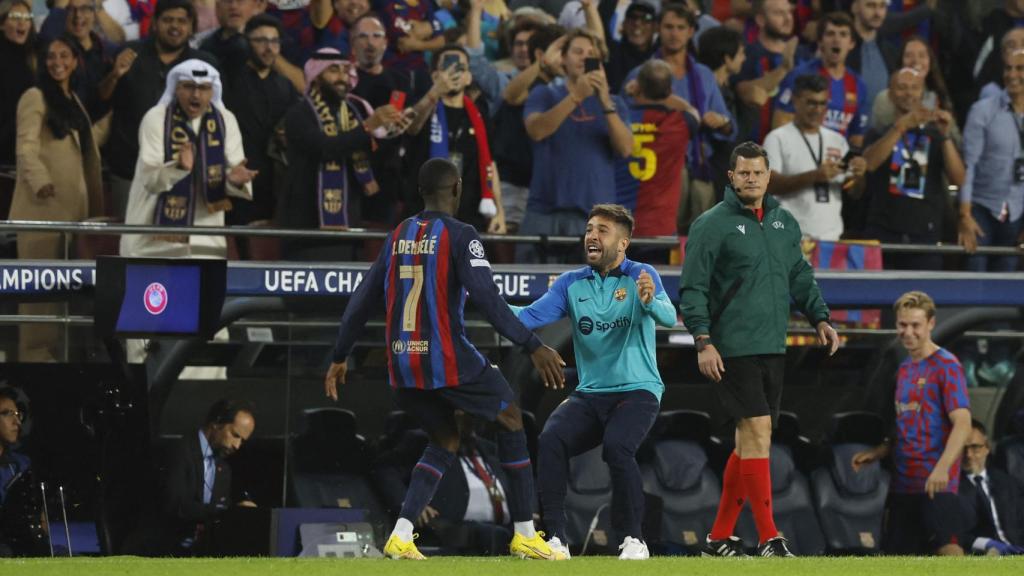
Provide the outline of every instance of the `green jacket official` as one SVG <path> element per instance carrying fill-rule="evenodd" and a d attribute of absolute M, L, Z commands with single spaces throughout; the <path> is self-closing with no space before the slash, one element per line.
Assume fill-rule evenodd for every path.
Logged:
<path fill-rule="evenodd" d="M 686 246 L 686 255 L 682 271 L 679 306 L 685 326 L 694 337 L 708 335 L 722 358 L 784 353 L 791 302 L 810 320 L 812 326 L 829 319 L 829 311 L 822 297 L 811 267 L 804 258 L 801 248 L 801 231 L 796 219 L 772 196 L 766 195 L 763 200 L 764 217 L 760 223 L 754 211 L 742 204 L 732 187 L 726 187 L 724 200 L 703 214 L 693 223 Z"/>

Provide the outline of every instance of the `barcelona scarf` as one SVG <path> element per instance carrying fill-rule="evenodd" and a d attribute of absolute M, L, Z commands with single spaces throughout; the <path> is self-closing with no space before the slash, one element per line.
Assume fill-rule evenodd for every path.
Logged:
<path fill-rule="evenodd" d="M 701 119 L 707 111 L 705 100 L 706 96 L 698 74 L 696 70 L 697 60 L 688 52 L 686 59 L 686 77 L 689 95 L 688 101 L 698 110 Z M 712 181 L 712 175 L 705 149 L 702 133 L 702 129 L 698 129 L 693 132 L 691 140 L 692 151 L 696 153 L 692 161 L 697 166 L 689 167 L 691 178 L 702 181 Z M 653 54 L 653 59 L 663 59 L 663 54 L 660 48 Z"/>
<path fill-rule="evenodd" d="M 358 150 L 351 154 L 349 161 L 325 160 L 321 163 L 317 181 L 317 211 L 319 215 L 319 228 L 324 229 L 345 229 L 349 226 L 347 212 L 349 193 L 348 167 L 351 162 L 357 180 L 364 188 L 375 180 L 366 151 Z M 305 99 L 313 111 L 319 127 L 323 134 L 329 137 L 335 137 L 341 132 L 348 132 L 361 127 L 368 104 L 361 113 L 355 104 L 366 104 L 362 100 L 350 95 L 341 105 L 336 116 L 327 104 L 318 90 L 313 87 Z"/>
<path fill-rule="evenodd" d="M 193 131 L 188 118 L 175 100 L 166 108 L 165 119 L 164 161 L 169 163 L 179 161 L 181 148 L 193 142 L 194 160 L 191 174 L 175 183 L 170 190 L 161 193 L 157 201 L 153 222 L 158 226 L 177 227 L 189 226 L 193 223 L 197 196 L 203 198 L 210 212 L 230 210 L 232 205 L 226 194 L 226 162 L 224 146 L 225 131 L 223 118 L 213 105 L 200 118 L 198 135 Z"/>
<path fill-rule="evenodd" d="M 497 212 L 491 174 L 492 158 L 487 138 L 486 128 L 482 117 L 474 102 L 469 97 L 464 95 L 463 102 L 476 141 L 479 177 L 481 184 L 480 194 L 481 198 L 479 209 L 480 214 L 488 218 L 496 216 Z M 449 132 L 444 103 L 439 101 L 431 120 L 429 158 L 450 158 Z"/>

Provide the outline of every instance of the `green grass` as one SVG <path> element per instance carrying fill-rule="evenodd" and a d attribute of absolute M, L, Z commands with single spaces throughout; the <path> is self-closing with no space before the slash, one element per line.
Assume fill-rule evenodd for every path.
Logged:
<path fill-rule="evenodd" d="M 435 558 L 422 562 L 357 559 L 273 559 L 253 558 L 176 560 L 113 557 L 105 558 L 0 560 L 0 574 L 7 576 L 21 575 L 42 576 L 199 576 L 208 574 L 222 576 L 493 576 L 528 574 L 532 576 L 602 576 L 606 575 L 639 576 L 647 575 L 682 576 L 811 576 L 826 575 L 859 576 L 1002 576 L 1019 576 L 1024 574 L 1024 558 L 1002 558 L 974 557 L 945 559 L 935 558 L 836 558 L 744 559 L 655 558 L 645 562 L 621 562 L 613 558 L 579 558 L 566 562 L 530 562 L 506 558 Z"/>

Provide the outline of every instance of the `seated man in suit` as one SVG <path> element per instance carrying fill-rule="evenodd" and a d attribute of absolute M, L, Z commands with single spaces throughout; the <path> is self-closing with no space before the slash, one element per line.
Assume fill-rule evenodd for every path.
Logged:
<path fill-rule="evenodd" d="M 421 515 L 417 523 L 426 535 L 428 527 L 443 543 L 456 543 L 456 553 L 472 555 L 501 555 L 506 553 L 512 537 L 511 518 L 506 498 L 506 480 L 498 458 L 496 445 L 475 435 L 475 420 L 462 412 L 456 410 L 456 421 L 460 432 L 459 469 L 452 468 L 442 477 L 434 497 Z M 419 429 L 405 433 L 395 447 L 382 453 L 374 467 L 373 476 L 386 506 L 394 515 L 400 510 L 412 469 L 416 464 L 428 439 Z"/>
<path fill-rule="evenodd" d="M 231 467 L 224 459 L 239 450 L 254 432 L 255 420 L 253 408 L 244 402 L 222 399 L 211 406 L 201 427 L 193 434 L 186 434 L 179 443 L 168 450 L 157 513 L 146 516 L 137 537 L 142 540 L 126 543 L 126 553 L 157 556 L 189 556 L 202 555 L 207 552 L 204 537 L 209 525 L 229 506 L 231 494 Z M 241 501 L 238 506 L 256 506 L 251 501 Z"/>
<path fill-rule="evenodd" d="M 1024 554 L 1024 483 L 1000 470 L 987 467 L 987 459 L 990 452 L 990 447 L 985 427 L 975 419 L 972 423 L 972 430 L 965 446 L 959 495 L 969 518 L 974 518 L 973 527 L 967 534 L 964 544 L 969 545 L 974 552 L 995 555 Z"/>

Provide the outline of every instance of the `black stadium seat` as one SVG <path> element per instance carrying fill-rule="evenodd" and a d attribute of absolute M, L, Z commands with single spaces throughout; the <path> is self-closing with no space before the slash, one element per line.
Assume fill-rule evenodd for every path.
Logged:
<path fill-rule="evenodd" d="M 307 508 L 336 507 L 366 509 L 373 520 L 384 520 L 384 510 L 368 478 L 373 455 L 365 439 L 357 433 L 356 420 L 353 412 L 338 408 L 320 408 L 305 410 L 307 427 L 305 431 L 294 439 L 291 480 L 295 501 L 298 506 Z"/>
<path fill-rule="evenodd" d="M 650 527 L 654 533 L 648 534 L 663 554 L 698 553 L 698 547 L 713 523 L 721 490 L 721 483 L 709 461 L 708 447 L 717 446 L 711 436 L 711 418 L 706 412 L 682 409 L 663 412 L 658 417 L 638 456 L 644 481 L 644 490 L 660 502 L 660 528 Z"/>
<path fill-rule="evenodd" d="M 601 445 L 570 460 L 569 475 L 565 505 L 567 517 L 566 535 L 570 545 L 574 551 L 579 549 L 584 543 L 594 518 L 598 518 L 597 525 L 588 547 L 588 551 L 593 552 L 597 549 L 608 549 L 609 544 L 617 547 L 618 542 L 613 542 L 614 536 L 611 529 L 611 511 L 612 489 L 610 471 L 602 458 L 602 445 Z"/>
<path fill-rule="evenodd" d="M 863 466 L 859 472 L 853 472 L 851 464 L 854 454 L 871 447 L 865 444 L 845 443 L 832 446 L 830 452 L 831 459 L 828 466 L 816 470 L 812 475 L 815 504 L 829 553 L 853 554 L 876 553 L 881 542 L 881 530 L 889 484 L 889 474 L 876 462 Z"/>
<path fill-rule="evenodd" d="M 1006 437 L 1000 440 L 997 446 L 995 457 L 995 465 L 1004 470 L 1010 475 L 1019 479 L 1024 479 L 1024 435 L 1019 434 Z"/>
<path fill-rule="evenodd" d="M 800 556 L 818 555 L 824 552 L 825 544 L 815 512 L 807 479 L 795 466 L 789 446 L 772 444 L 770 454 L 771 474 L 774 516 L 776 525 L 781 534 L 789 540 L 793 552 Z M 748 502 L 741 513 L 736 532 L 749 547 L 757 544 L 758 536 Z"/>
<path fill-rule="evenodd" d="M 714 521 L 721 492 L 720 481 L 708 466 L 707 454 L 702 446 L 695 441 L 668 438 L 656 441 L 651 449 L 653 453 L 650 461 L 641 466 L 645 491 L 662 499 L 662 508 L 660 541 L 667 549 L 682 548 L 691 553 L 697 553 L 700 545 L 709 532 Z"/>
<path fill-rule="evenodd" d="M 879 444 L 885 436 L 885 425 L 881 417 L 872 412 L 852 411 L 833 414 L 824 447 L 821 466 L 812 475 L 815 503 L 829 552 L 839 554 L 862 553 L 876 553 L 879 549 L 884 508 L 889 486 L 889 475 L 877 462 L 865 467 L 858 473 L 854 473 L 851 466 L 852 457 L 859 451 Z"/>

